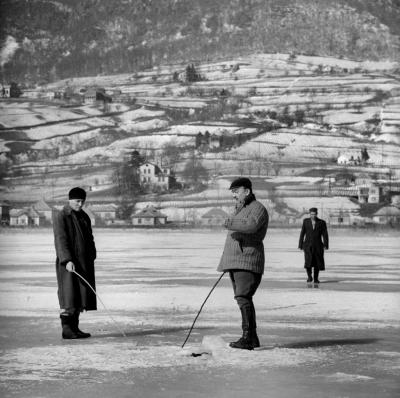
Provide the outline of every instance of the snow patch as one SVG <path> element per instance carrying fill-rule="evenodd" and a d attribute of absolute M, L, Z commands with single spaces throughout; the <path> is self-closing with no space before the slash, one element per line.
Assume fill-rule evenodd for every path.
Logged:
<path fill-rule="evenodd" d="M 362 375 L 354 374 L 349 374 L 340 372 L 336 372 L 335 374 L 324 376 L 328 379 L 332 380 L 332 379 L 338 382 L 354 382 L 365 381 L 374 380 L 374 378 L 372 377 Z"/>

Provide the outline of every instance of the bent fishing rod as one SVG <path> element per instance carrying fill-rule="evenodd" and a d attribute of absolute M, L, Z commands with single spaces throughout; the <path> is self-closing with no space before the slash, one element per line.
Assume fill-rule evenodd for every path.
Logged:
<path fill-rule="evenodd" d="M 223 272 L 216 282 L 215 283 L 205 299 L 202 304 L 194 320 L 186 338 L 184 342 L 181 347 L 182 348 L 183 348 L 188 340 L 191 333 L 194 327 L 195 323 L 199 316 L 206 302 L 215 288 L 222 278 L 226 272 Z"/>

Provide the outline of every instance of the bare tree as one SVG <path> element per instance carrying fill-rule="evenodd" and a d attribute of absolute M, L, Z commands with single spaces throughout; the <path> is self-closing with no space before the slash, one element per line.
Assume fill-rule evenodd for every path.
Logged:
<path fill-rule="evenodd" d="M 206 168 L 202 164 L 200 160 L 195 157 L 194 151 L 192 156 L 186 163 L 182 172 L 182 175 L 185 180 L 195 186 L 200 185 L 203 181 L 207 181 L 209 177 L 209 174 Z"/>
<path fill-rule="evenodd" d="M 253 167 L 254 165 L 252 160 L 249 160 L 246 164 L 248 172 L 248 175 L 251 175 L 253 170 Z"/>
<path fill-rule="evenodd" d="M 179 145 L 176 141 L 177 140 L 171 140 L 169 143 L 165 144 L 162 148 L 161 156 L 163 160 L 165 159 L 171 169 L 171 170 L 175 171 L 176 165 L 181 161 L 182 157 L 182 151 Z"/>

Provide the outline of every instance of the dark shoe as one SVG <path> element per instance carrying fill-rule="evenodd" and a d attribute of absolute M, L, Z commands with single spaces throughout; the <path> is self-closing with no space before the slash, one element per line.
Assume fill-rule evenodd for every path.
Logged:
<path fill-rule="evenodd" d="M 319 284 L 321 282 L 317 279 L 315 279 L 314 282 L 315 284 Z"/>
<path fill-rule="evenodd" d="M 92 334 L 81 331 L 78 326 L 79 326 L 79 312 L 78 312 L 73 315 L 74 321 L 74 328 L 75 332 L 78 336 L 78 338 L 88 338 L 92 336 L 90 335 Z"/>
<path fill-rule="evenodd" d="M 241 337 L 238 341 L 229 343 L 231 344 L 228 345 L 233 348 L 242 349 L 253 350 L 254 348 L 254 347 L 250 339 L 249 338 Z"/>
<path fill-rule="evenodd" d="M 65 339 L 78 339 L 79 337 L 73 325 L 74 325 L 74 320 L 72 315 L 60 315 L 61 322 L 62 328 L 62 338 Z"/>
<path fill-rule="evenodd" d="M 313 281 L 312 277 L 310 277 L 307 279 L 307 283 L 311 283 Z"/>

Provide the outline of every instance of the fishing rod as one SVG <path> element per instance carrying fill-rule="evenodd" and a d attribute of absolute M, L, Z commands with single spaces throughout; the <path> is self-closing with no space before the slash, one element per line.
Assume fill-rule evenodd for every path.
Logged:
<path fill-rule="evenodd" d="M 123 336 L 123 337 L 127 337 L 123 330 L 120 328 L 118 324 L 111 315 L 109 311 L 106 307 L 98 294 L 95 290 L 86 279 L 77 272 L 74 270 L 71 271 L 76 274 L 80 279 L 86 283 L 86 284 L 93 292 L 99 300 L 103 306 L 106 311 L 107 311 L 108 315 L 114 323 L 118 330 Z"/>
<path fill-rule="evenodd" d="M 182 348 L 183 348 L 188 340 L 190 335 L 192 331 L 196 321 L 200 314 L 206 302 L 215 288 L 222 278 L 226 272 L 223 272 L 216 282 L 215 283 L 205 299 L 202 304 L 194 320 L 190 329 L 184 342 L 181 347 Z"/>

